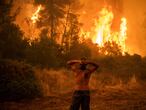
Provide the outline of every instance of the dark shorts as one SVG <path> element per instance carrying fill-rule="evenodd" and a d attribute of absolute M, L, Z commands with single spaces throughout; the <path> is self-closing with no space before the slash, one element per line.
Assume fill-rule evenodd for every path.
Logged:
<path fill-rule="evenodd" d="M 81 108 L 81 110 L 90 110 L 90 91 L 88 90 L 76 90 L 75 92 L 74 90 L 72 101 L 72 103 L 70 107 L 70 110 L 79 110 L 80 106 Z"/>

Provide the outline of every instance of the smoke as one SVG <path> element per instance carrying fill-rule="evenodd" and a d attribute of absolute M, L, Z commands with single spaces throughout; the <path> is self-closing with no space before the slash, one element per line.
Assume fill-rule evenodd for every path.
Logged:
<path fill-rule="evenodd" d="M 146 14 L 143 13 L 146 13 L 145 9 L 146 5 L 146 1 L 144 0 L 106 0 L 80 0 L 83 5 L 84 3 L 84 6 L 81 13 L 80 21 L 82 21 L 84 25 L 84 27 L 83 25 L 84 30 L 89 31 L 94 24 L 94 20 L 92 19 L 98 18 L 98 13 L 101 9 L 103 7 L 106 5 L 111 5 L 114 13 L 114 22 L 112 26 L 113 29 L 116 30 L 119 28 L 119 24 L 121 16 L 122 17 L 126 17 L 128 24 L 128 29 L 127 33 L 128 33 L 126 44 L 129 49 L 129 53 L 132 54 L 137 53 L 135 54 L 139 54 L 143 56 L 146 56 L 146 51 L 145 47 L 146 43 L 146 35 L 145 30 L 143 25 L 144 21 L 146 18 Z"/>
<path fill-rule="evenodd" d="M 123 4 L 122 0 L 91 0 L 93 1 L 89 0 L 81 0 L 81 3 L 85 6 L 82 8 L 81 15 L 81 22 L 83 21 L 84 26 L 82 27 L 86 30 L 88 30 L 93 26 L 94 22 L 94 19 L 98 19 L 99 15 L 99 10 L 100 12 L 103 7 L 108 7 L 106 8 L 111 9 L 114 15 L 113 23 L 112 24 L 112 28 L 114 32 L 116 30 L 117 32 L 120 26 L 120 18 L 122 17 L 123 11 Z"/>
<path fill-rule="evenodd" d="M 80 20 L 83 24 L 83 28 L 85 31 L 89 31 L 94 24 L 94 18 L 95 20 L 98 16 L 98 13 L 102 7 L 103 1 L 101 0 L 93 0 L 95 1 L 87 0 L 81 0 L 81 4 L 83 4 L 83 7 L 80 12 L 81 17 L 80 15 Z"/>
<path fill-rule="evenodd" d="M 146 43 L 146 35 L 145 30 L 143 24 L 144 24 L 144 20 L 146 17 L 146 15 L 144 13 L 146 12 L 145 9 L 146 5 L 146 1 L 144 0 L 138 0 L 140 1 L 134 0 L 124 0 L 124 13 L 127 19 L 128 23 L 128 35 L 127 44 L 130 48 L 130 52 L 133 53 L 137 53 L 143 56 L 146 56 L 146 51 L 145 47 Z"/>
<path fill-rule="evenodd" d="M 37 7 L 33 5 L 33 0 L 22 0 L 24 1 L 20 0 L 16 0 L 13 2 L 13 6 L 11 12 L 12 16 L 17 11 L 19 10 L 19 12 L 16 17 L 15 23 L 18 25 L 19 25 L 20 29 L 24 32 L 25 36 L 25 37 L 29 37 L 30 38 L 31 36 L 31 39 L 36 39 L 33 37 L 37 37 L 39 33 L 39 31 L 33 24 L 31 20 L 31 18 L 34 12 L 36 11 Z"/>
<path fill-rule="evenodd" d="M 141 55 L 144 56 L 146 55 L 146 51 L 145 47 L 146 43 L 146 36 L 145 29 L 143 25 L 144 19 L 146 19 L 146 13 L 145 9 L 146 5 L 146 1 L 144 0 L 80 0 L 81 4 L 83 4 L 83 7 L 79 10 L 80 18 L 80 22 L 84 23 L 83 24 L 82 28 L 86 31 L 91 31 L 93 26 L 94 26 L 94 19 L 98 19 L 98 12 L 106 5 L 111 5 L 114 13 L 114 21 L 112 25 L 112 29 L 115 30 L 119 29 L 119 24 L 121 16 L 126 17 L 128 24 L 128 29 L 127 33 L 128 33 L 126 44 L 129 49 L 130 54 L 132 54 L 136 53 Z M 19 13 L 17 17 L 16 16 L 16 21 L 15 23 L 19 25 L 21 29 L 21 30 L 25 32 L 25 36 L 27 36 L 31 37 L 32 34 L 32 36 L 36 36 L 40 33 L 39 32 L 30 22 L 30 18 L 34 12 L 35 12 L 37 7 L 36 8 L 33 4 L 33 0 L 14 0 L 14 2 L 11 14 L 15 13 L 18 8 L 19 8 Z"/>

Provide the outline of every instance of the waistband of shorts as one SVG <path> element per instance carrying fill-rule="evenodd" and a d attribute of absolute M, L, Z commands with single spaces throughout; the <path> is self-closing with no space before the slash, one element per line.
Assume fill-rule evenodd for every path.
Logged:
<path fill-rule="evenodd" d="M 76 90 L 75 89 L 74 94 L 82 94 L 89 95 L 90 94 L 90 90 Z"/>

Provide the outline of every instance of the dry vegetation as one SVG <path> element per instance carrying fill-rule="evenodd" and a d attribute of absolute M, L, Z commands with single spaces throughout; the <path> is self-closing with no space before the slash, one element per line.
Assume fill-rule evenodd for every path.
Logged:
<path fill-rule="evenodd" d="M 99 69 L 92 76 L 90 81 L 91 93 L 91 110 L 146 110 L 146 91 L 145 87 L 146 75 L 146 57 L 142 58 L 139 54 L 130 55 L 129 53 L 125 53 L 125 56 L 122 56 L 123 51 L 121 50 L 121 46 L 114 42 L 105 42 L 104 47 L 100 47 L 92 42 L 92 39 L 83 39 L 83 41 L 80 41 L 80 31 L 83 25 L 79 19 L 79 15 L 72 11 L 70 11 L 80 7 L 78 0 L 52 0 L 53 2 L 49 2 L 49 0 L 33 0 L 35 5 L 40 5 L 44 6 L 44 10 L 40 11 L 40 20 L 35 24 L 41 31 L 38 40 L 30 41 L 32 39 L 24 39 L 25 35 L 20 26 L 13 23 L 17 21 L 16 18 L 21 10 L 21 6 L 12 16 L 11 13 L 12 9 L 14 0 L 0 0 L 0 72 L 0 110 L 68 110 L 70 105 L 73 91 L 74 83 L 73 73 L 68 70 L 60 68 L 66 68 L 66 61 L 73 59 L 80 59 L 81 57 L 85 57 L 89 59 L 99 63 Z M 25 15 L 25 19 L 23 22 L 28 24 L 30 28 L 30 35 L 26 36 L 31 38 L 33 37 L 32 33 L 34 30 L 30 24 L 29 18 Z M 58 45 L 58 39 L 60 39 L 62 43 Z M 72 7 L 73 9 L 71 9 L 70 5 L 77 5 Z M 68 23 L 64 27 L 64 22 Z M 49 69 L 39 69 L 41 68 L 47 68 Z M 69 9 L 62 9 L 68 7 Z M 25 10 L 30 12 L 30 10 Z"/>
<path fill-rule="evenodd" d="M 91 110 L 145 110 L 146 108 L 146 90 L 144 87 L 145 85 L 139 82 L 138 81 L 134 74 L 126 84 L 120 79 L 118 79 L 112 75 L 108 73 L 109 74 L 103 73 L 94 73 L 90 81 L 91 93 Z M 72 72 L 69 71 L 64 69 L 60 70 L 49 70 L 45 69 L 41 70 L 42 69 L 37 69 L 35 70 L 36 76 L 41 86 L 41 89 L 43 93 L 43 97 L 42 98 L 38 98 L 31 100 L 22 100 L 18 102 L 1 102 L 0 105 L 2 110 L 68 110 L 71 102 L 71 99 L 74 85 L 73 76 Z"/>

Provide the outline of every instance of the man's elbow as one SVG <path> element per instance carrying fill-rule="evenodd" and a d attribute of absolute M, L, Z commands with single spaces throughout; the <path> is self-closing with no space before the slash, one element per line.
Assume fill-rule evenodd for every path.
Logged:
<path fill-rule="evenodd" d="M 99 67 L 97 64 L 93 70 L 93 72 L 97 70 Z"/>

